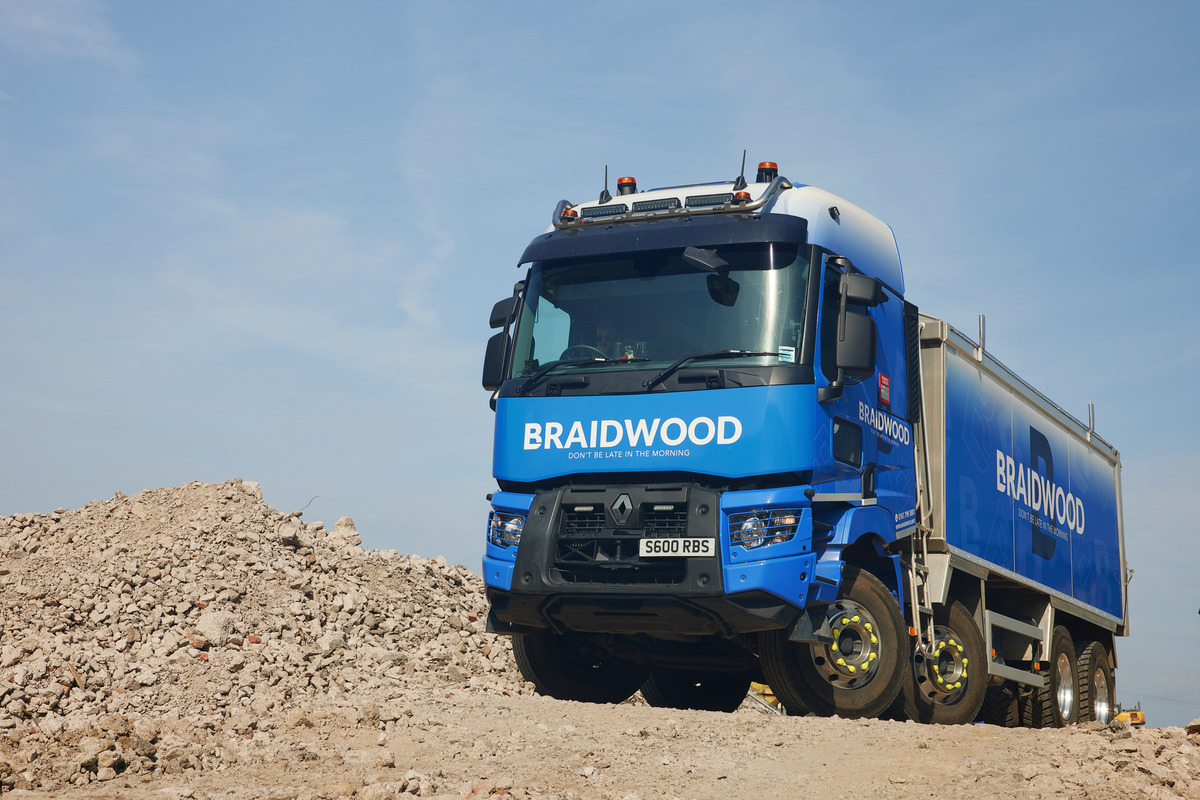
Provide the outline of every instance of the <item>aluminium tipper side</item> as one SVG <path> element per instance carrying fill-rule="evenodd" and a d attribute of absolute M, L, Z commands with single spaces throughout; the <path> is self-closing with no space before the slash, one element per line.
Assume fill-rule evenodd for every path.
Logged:
<path fill-rule="evenodd" d="M 921 366 L 929 455 L 934 539 L 944 539 L 950 553 L 988 571 L 1047 592 L 1059 604 L 1110 630 L 1125 630 L 1127 621 L 1119 454 L 1111 446 L 944 321 L 921 314 Z"/>

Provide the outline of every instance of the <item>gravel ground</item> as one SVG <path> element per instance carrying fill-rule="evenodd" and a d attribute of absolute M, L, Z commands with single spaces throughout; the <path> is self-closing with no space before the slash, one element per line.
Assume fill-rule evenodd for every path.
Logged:
<path fill-rule="evenodd" d="M 93 798 L 383 798 L 388 797 L 641 798 L 775 797 L 819 792 L 871 798 L 1200 798 L 1200 719 L 1185 728 L 1141 729 L 1091 723 L 1065 730 L 1033 730 L 777 716 L 748 701 L 734 714 L 655 709 L 636 697 L 616 707 L 569 703 L 536 696 L 515 670 L 508 641 L 484 632 L 486 607 L 479 578 L 461 565 L 365 549 L 348 517 L 330 528 L 266 506 L 256 483 L 235 481 L 142 491 L 73 509 L 0 518 L 0 795 Z"/>

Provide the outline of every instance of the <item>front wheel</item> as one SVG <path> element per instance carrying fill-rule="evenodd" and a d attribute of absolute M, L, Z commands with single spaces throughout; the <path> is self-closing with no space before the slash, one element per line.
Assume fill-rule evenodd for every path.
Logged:
<path fill-rule="evenodd" d="M 918 722 L 940 724 L 968 724 L 975 721 L 983 704 L 987 685 L 987 671 L 985 667 L 985 642 L 973 617 L 961 603 L 952 600 L 934 613 L 934 641 L 928 657 L 920 652 L 914 652 L 911 668 L 897 703 L 902 705 L 904 716 Z"/>
<path fill-rule="evenodd" d="M 752 675 L 747 672 L 707 671 L 654 667 L 640 690 L 648 704 L 655 707 L 727 712 L 735 711 L 745 699 L 750 686 Z"/>
<path fill-rule="evenodd" d="M 824 716 L 875 717 L 886 711 L 897 696 L 906 673 L 908 660 L 901 655 L 907 645 L 907 635 L 896 599 L 879 579 L 867 571 L 847 566 L 844 572 L 839 598 L 827 608 L 827 620 L 832 628 L 834 641 L 829 644 L 788 641 L 786 631 L 773 631 L 760 637 L 760 658 L 767 682 L 791 715 L 798 716 L 811 712 Z"/>
<path fill-rule="evenodd" d="M 523 677 L 534 685 L 538 693 L 563 700 L 597 703 L 620 703 L 633 695 L 647 678 L 648 667 L 612 657 L 590 644 L 585 637 L 574 634 L 560 634 L 544 629 L 533 633 L 517 635 L 513 639 L 514 658 Z"/>

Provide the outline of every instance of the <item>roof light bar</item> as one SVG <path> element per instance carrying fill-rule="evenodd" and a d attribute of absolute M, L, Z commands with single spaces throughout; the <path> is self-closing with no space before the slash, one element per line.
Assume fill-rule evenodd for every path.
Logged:
<path fill-rule="evenodd" d="M 625 203 L 586 207 L 582 208 L 582 218 L 587 219 L 623 215 L 628 211 L 628 207 Z"/>
<path fill-rule="evenodd" d="M 679 208 L 680 202 L 678 198 L 673 197 L 651 200 L 638 201 L 633 203 L 633 213 L 639 213 L 662 211 L 673 211 Z"/>
<path fill-rule="evenodd" d="M 770 203 L 780 192 L 795 188 L 785 177 L 775 175 L 765 189 L 755 200 L 749 192 L 737 191 L 686 196 L 681 209 L 679 197 L 662 197 L 652 200 L 642 200 L 632 203 L 632 211 L 624 204 L 583 207 L 583 218 L 573 204 L 566 200 L 560 201 L 552 217 L 552 227 L 556 229 L 574 228 L 593 220 L 604 220 L 610 223 L 636 222 L 649 216 L 667 217 L 730 212 L 743 213 L 754 211 Z M 631 178 L 622 178 L 621 195 L 636 192 L 636 182 Z M 681 186 L 652 190 L 661 191 L 690 188 Z M 711 182 L 692 186 L 712 186 Z M 762 162 L 773 167 L 773 162 Z"/>
<path fill-rule="evenodd" d="M 687 197 L 685 202 L 686 208 L 696 208 L 717 206 L 721 206 L 732 202 L 733 198 L 732 193 L 719 193 L 717 194 L 695 195 Z"/>

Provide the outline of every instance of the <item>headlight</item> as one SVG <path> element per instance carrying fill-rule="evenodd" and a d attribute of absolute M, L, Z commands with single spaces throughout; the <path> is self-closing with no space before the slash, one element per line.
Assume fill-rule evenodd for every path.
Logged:
<path fill-rule="evenodd" d="M 735 514 L 729 516 L 730 538 L 731 544 L 748 549 L 785 542 L 794 538 L 802 513 L 800 509 L 782 509 L 784 510 L 761 511 Z"/>
<path fill-rule="evenodd" d="M 523 527 L 524 516 L 492 511 L 489 518 L 488 535 L 488 542 L 501 547 L 507 547 L 518 544 Z"/>

